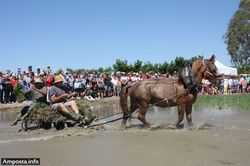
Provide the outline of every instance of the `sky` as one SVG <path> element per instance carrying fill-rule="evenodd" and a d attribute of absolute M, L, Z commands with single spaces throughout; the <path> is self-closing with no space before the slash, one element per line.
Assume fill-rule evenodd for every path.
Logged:
<path fill-rule="evenodd" d="M 181 56 L 185 58 L 189 58 L 193 56 L 200 55 L 207 57 L 212 54 L 216 55 L 218 60 L 227 65 L 231 65 L 230 60 L 223 37 L 226 31 L 231 17 L 237 9 L 239 4 L 239 0 L 127 0 L 0 0 L 0 70 L 6 69 L 15 70 L 19 67 L 26 69 L 30 64 L 34 68 L 39 67 L 44 68 L 49 65 L 54 69 L 63 68 L 94 68 L 111 66 L 118 58 L 127 60 L 131 63 L 138 59 L 146 62 L 159 63 L 173 60 L 177 56 Z"/>

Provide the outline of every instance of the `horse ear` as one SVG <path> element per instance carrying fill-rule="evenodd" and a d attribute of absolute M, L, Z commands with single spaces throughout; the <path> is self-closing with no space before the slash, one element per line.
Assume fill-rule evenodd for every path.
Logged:
<path fill-rule="evenodd" d="M 216 58 L 214 54 L 210 57 L 209 61 L 214 62 L 215 62 L 215 58 Z"/>

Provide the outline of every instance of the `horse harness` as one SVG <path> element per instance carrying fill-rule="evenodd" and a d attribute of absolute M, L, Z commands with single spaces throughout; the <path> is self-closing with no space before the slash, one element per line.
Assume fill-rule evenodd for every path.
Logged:
<path fill-rule="evenodd" d="M 176 97 L 176 101 L 180 98 L 187 95 L 191 93 L 192 95 L 197 94 L 200 88 L 200 85 L 194 80 L 195 76 L 192 72 L 192 71 L 191 67 L 187 65 L 187 66 L 184 67 L 179 74 L 179 80 L 181 80 L 182 83 L 184 87 L 183 88 L 184 91 L 178 89 L 180 88 L 177 88 L 181 86 L 178 82 L 178 81 L 174 82 L 173 84 L 175 91 L 175 95 L 173 96 L 168 97 L 170 98 L 165 98 L 157 102 L 153 104 L 155 105 L 159 104 L 164 103 L 168 104 L 169 103 L 169 99 L 172 98 Z"/>
<path fill-rule="evenodd" d="M 184 72 L 184 76 L 179 76 L 182 78 L 183 84 L 185 88 L 186 89 L 192 94 L 194 94 L 198 92 L 200 87 L 199 86 L 195 79 L 196 75 L 195 74 L 194 75 L 190 66 L 186 66 L 183 70 L 182 72 Z"/>
<path fill-rule="evenodd" d="M 179 73 L 179 79 L 183 85 L 184 86 L 183 89 L 185 91 L 179 90 L 178 86 L 179 88 L 181 85 L 176 81 L 170 82 L 171 84 L 172 82 L 175 90 L 175 95 L 167 98 L 164 98 L 158 102 L 152 104 L 155 105 L 163 103 L 164 103 L 168 104 L 170 99 L 176 97 L 177 99 L 175 100 L 177 100 L 181 97 L 185 96 L 191 93 L 193 95 L 198 93 L 201 87 L 201 85 L 199 85 L 195 79 L 196 76 L 197 78 L 197 74 L 192 72 L 192 69 L 190 65 L 186 65 Z M 210 74 L 208 75 L 212 75 L 212 73 L 208 71 L 207 62 L 206 63 L 203 59 L 203 66 L 205 66 L 205 67 L 202 72 L 203 75 Z M 127 82 L 126 83 L 126 84 L 122 86 L 126 88 L 125 94 L 126 93 L 128 93 L 128 89 L 136 84 L 136 82 L 131 83 Z M 201 66 L 199 70 L 201 70 Z"/>

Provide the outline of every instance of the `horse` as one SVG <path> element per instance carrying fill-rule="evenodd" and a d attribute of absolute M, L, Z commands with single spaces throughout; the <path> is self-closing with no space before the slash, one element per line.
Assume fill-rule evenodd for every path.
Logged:
<path fill-rule="evenodd" d="M 178 114 L 178 119 L 175 125 L 178 128 L 182 128 L 185 126 L 182 123 L 185 113 L 188 126 L 193 126 L 192 117 L 192 106 L 196 100 L 199 90 L 201 86 L 202 79 L 207 79 L 211 82 L 214 83 L 220 75 L 217 74 L 217 68 L 215 64 L 215 57 L 214 55 L 210 58 L 205 60 L 201 59 L 195 60 L 192 64 L 192 66 L 187 66 L 180 71 L 178 78 L 165 78 L 153 80 L 152 79 L 139 81 L 139 82 L 128 84 L 122 87 L 120 95 L 120 106 L 122 110 L 123 116 L 121 127 L 126 129 L 126 123 L 129 117 L 130 119 L 134 111 L 138 110 L 138 114 L 137 118 L 142 122 L 145 127 L 150 127 L 150 123 L 147 122 L 146 118 L 146 114 L 148 109 L 150 105 L 154 105 L 160 107 L 170 107 L 177 106 Z M 128 107 L 128 96 L 130 99 L 130 110 Z"/>

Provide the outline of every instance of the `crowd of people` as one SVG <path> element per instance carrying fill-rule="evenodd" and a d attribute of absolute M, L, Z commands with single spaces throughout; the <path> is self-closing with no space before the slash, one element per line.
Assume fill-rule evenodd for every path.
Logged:
<path fill-rule="evenodd" d="M 217 86 L 213 85 L 209 82 L 205 80 L 204 81 L 203 83 L 202 94 L 215 95 L 226 95 L 240 93 L 250 93 L 250 76 L 240 76 L 240 78 L 226 78 L 220 81 L 220 82 Z"/>
<path fill-rule="evenodd" d="M 16 87 L 19 86 L 21 87 L 23 92 L 27 93 L 32 90 L 33 86 L 32 85 L 35 81 L 35 80 L 39 79 L 43 82 L 46 87 L 50 87 L 54 84 L 55 78 L 60 78 L 63 83 L 62 89 L 67 92 L 75 92 L 77 98 L 84 98 L 91 101 L 106 97 L 119 96 L 121 89 L 122 83 L 129 81 L 135 82 L 135 81 L 148 79 L 153 78 L 168 77 L 170 76 L 166 74 L 146 73 L 141 72 L 135 73 L 128 73 L 116 72 L 111 74 L 103 73 L 94 73 L 96 72 L 88 73 L 89 72 L 81 73 L 70 73 L 62 71 L 59 73 L 52 73 L 51 70 L 45 71 L 40 72 L 40 69 L 35 72 L 31 70 L 26 71 L 16 74 L 9 72 L 0 72 L 0 103 L 13 103 L 17 101 L 17 97 L 15 91 Z"/>
<path fill-rule="evenodd" d="M 83 98 L 90 101 L 98 100 L 105 97 L 118 96 L 120 95 L 122 84 L 126 84 L 128 82 L 134 82 L 146 79 L 156 79 L 160 77 L 169 77 L 166 75 L 162 75 L 150 73 L 128 73 L 128 74 L 117 72 L 110 75 L 106 73 L 74 73 L 69 73 L 61 71 L 58 73 L 52 73 L 51 71 L 37 72 L 33 72 L 30 70 L 17 74 L 7 73 L 0 73 L 1 87 L 1 103 L 10 103 L 18 101 L 20 102 L 20 98 L 31 102 L 26 102 L 24 107 L 21 110 L 16 119 L 12 124 L 13 126 L 18 124 L 18 122 L 23 120 L 36 106 L 43 107 L 49 106 L 52 112 L 58 112 L 68 119 L 72 120 L 80 125 L 85 125 L 89 124 L 94 120 L 94 116 L 84 113 L 82 116 L 76 99 Z"/>
<path fill-rule="evenodd" d="M 136 73 L 128 73 L 116 72 L 111 74 L 103 73 L 94 73 L 96 72 L 88 73 L 89 72 L 81 73 L 71 73 L 62 71 L 58 73 L 52 73 L 50 69 L 42 71 L 38 68 L 36 72 L 34 72 L 29 67 L 28 71 L 19 72 L 16 74 L 9 72 L 0 72 L 0 103 L 13 103 L 18 100 L 15 91 L 18 84 L 25 93 L 31 91 L 33 87 L 32 84 L 36 79 L 40 79 L 46 87 L 52 86 L 54 82 L 56 77 L 61 79 L 63 83 L 62 89 L 67 92 L 76 92 L 76 98 L 84 98 L 91 101 L 97 100 L 101 98 L 115 96 L 119 96 L 121 89 L 122 84 L 128 81 L 136 82 L 136 81 L 148 79 L 155 79 L 165 77 L 175 77 L 176 73 L 173 75 L 154 73 L 153 72 L 147 73 L 140 72 Z M 203 82 L 202 94 L 211 94 L 209 95 L 218 94 L 224 94 L 239 93 L 250 92 L 250 77 L 241 76 L 240 79 L 231 79 L 231 78 L 222 80 L 218 86 L 216 87 L 207 81 Z"/>

